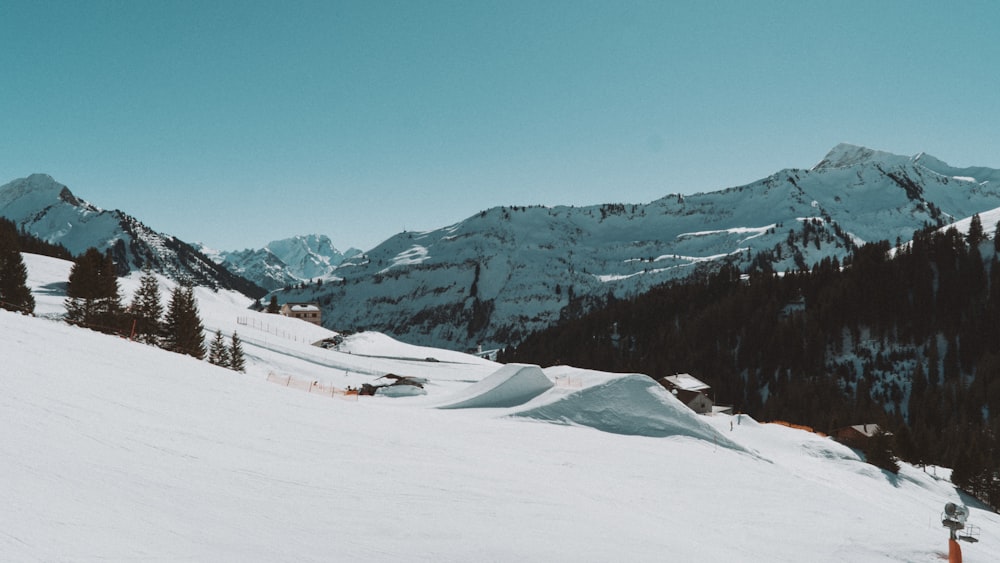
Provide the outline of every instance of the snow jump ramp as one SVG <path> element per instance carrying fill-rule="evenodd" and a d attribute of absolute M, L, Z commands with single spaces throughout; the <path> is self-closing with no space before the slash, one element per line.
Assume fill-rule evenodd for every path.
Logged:
<path fill-rule="evenodd" d="M 683 436 L 702 440 L 737 451 L 748 451 L 726 437 L 671 395 L 658 383 L 643 374 L 627 374 L 580 390 L 546 403 L 527 405 L 526 409 L 515 412 L 512 416 L 556 423 L 585 426 L 611 433 L 651 437 Z"/>
<path fill-rule="evenodd" d="M 441 409 L 484 408 L 507 408 L 522 405 L 552 388 L 554 384 L 537 365 L 519 364 L 509 364 L 450 398 L 447 403 L 437 406 Z"/>

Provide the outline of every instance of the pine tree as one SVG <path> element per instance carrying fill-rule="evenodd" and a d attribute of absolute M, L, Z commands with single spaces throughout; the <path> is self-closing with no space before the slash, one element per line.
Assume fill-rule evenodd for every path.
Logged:
<path fill-rule="evenodd" d="M 235 371 L 241 372 L 245 372 L 245 358 L 241 341 L 236 332 L 233 332 L 231 339 L 231 346 L 228 353 L 229 359 L 229 367 Z"/>
<path fill-rule="evenodd" d="M 67 284 L 66 315 L 66 321 L 72 324 L 90 324 L 95 314 L 95 301 L 97 297 L 96 279 L 98 274 L 100 255 L 96 248 L 89 248 L 84 254 L 77 259 L 71 269 Z"/>
<path fill-rule="evenodd" d="M 118 332 L 124 327 L 124 316 L 117 276 L 117 271 L 111 253 L 106 253 L 103 257 L 98 271 L 97 286 L 100 295 L 97 302 L 98 310 L 97 323 L 110 332 Z"/>
<path fill-rule="evenodd" d="M 202 360 L 205 356 L 204 327 L 200 318 L 194 294 L 193 288 L 179 285 L 172 292 L 164 325 L 163 344 L 164 348 L 178 353 L 186 354 Z"/>
<path fill-rule="evenodd" d="M 277 299 L 276 295 L 272 295 L 269 303 L 267 307 L 267 313 L 274 314 L 279 313 L 280 309 Z"/>
<path fill-rule="evenodd" d="M 208 360 L 211 364 L 226 367 L 230 367 L 230 356 L 229 351 L 225 344 L 221 330 L 217 330 L 210 346 Z"/>
<path fill-rule="evenodd" d="M 869 438 L 864 449 L 865 456 L 867 463 L 871 464 L 895 474 L 899 473 L 900 467 L 892 450 L 892 436 L 879 429 L 875 435 Z"/>
<path fill-rule="evenodd" d="M 103 332 L 119 332 L 123 318 L 116 271 L 110 254 L 103 255 L 95 248 L 91 247 L 76 261 L 71 269 L 67 287 L 67 298 L 65 302 L 67 313 L 65 318 L 67 322 L 90 327 Z"/>
<path fill-rule="evenodd" d="M 161 300 L 158 281 L 152 270 L 147 267 L 143 271 L 139 287 L 128 310 L 134 322 L 134 331 L 135 337 L 138 341 L 154 345 L 158 343 L 158 338 L 161 331 L 161 318 L 163 314 L 163 308 Z"/>
<path fill-rule="evenodd" d="M 977 213 L 972 216 L 968 233 L 967 234 L 966 240 L 970 247 L 975 247 L 985 239 L 984 229 L 979 214 Z"/>
<path fill-rule="evenodd" d="M 32 314 L 34 310 L 35 303 L 27 284 L 27 271 L 18 247 L 17 236 L 4 228 L 0 233 L 0 308 Z"/>

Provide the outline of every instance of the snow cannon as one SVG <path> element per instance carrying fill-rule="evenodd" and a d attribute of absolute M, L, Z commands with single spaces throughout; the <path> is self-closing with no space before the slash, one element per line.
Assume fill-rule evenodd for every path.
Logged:
<path fill-rule="evenodd" d="M 942 516 L 942 525 L 950 529 L 953 537 L 958 530 L 964 529 L 966 521 L 968 517 L 968 510 L 965 506 L 957 505 L 949 501 L 945 506 Z"/>
<path fill-rule="evenodd" d="M 958 540 L 966 541 L 972 543 L 977 542 L 978 529 L 975 526 L 967 525 L 967 520 L 969 513 L 967 507 L 950 502 L 945 505 L 944 510 L 941 516 L 942 525 L 950 530 L 948 559 L 949 563 L 962 563 L 962 557 L 961 550 Z M 965 532 L 959 533 L 960 530 Z"/>

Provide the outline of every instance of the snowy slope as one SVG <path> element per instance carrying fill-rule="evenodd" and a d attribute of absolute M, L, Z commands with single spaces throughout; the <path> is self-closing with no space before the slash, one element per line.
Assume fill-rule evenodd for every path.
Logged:
<path fill-rule="evenodd" d="M 0 351 L 6 362 L 0 385 L 0 481 L 0 561 L 152 560 L 223 561 L 853 561 L 941 561 L 948 535 L 937 520 L 945 502 L 962 500 L 946 480 L 948 470 L 904 468 L 896 478 L 861 462 L 853 451 L 815 434 L 741 418 L 693 416 L 665 392 L 630 420 L 634 428 L 670 421 L 678 431 L 660 436 L 611 434 L 600 417 L 581 422 L 524 416 L 547 405 L 550 413 L 624 413 L 641 378 L 558 367 L 543 371 L 556 385 L 519 406 L 438 410 L 432 404 L 460 395 L 500 367 L 459 355 L 437 363 L 389 359 L 410 355 L 384 338 L 355 341 L 355 354 L 328 352 L 303 343 L 324 330 L 292 319 L 276 319 L 254 350 L 249 373 L 240 374 L 162 350 L 51 321 L 0 311 Z M 351 401 L 317 395 L 267 382 L 268 372 L 283 371 L 330 380 L 371 378 L 369 360 L 398 373 L 415 370 L 435 383 L 426 397 L 402 399 L 367 397 Z M 966 562 L 1000 561 L 1000 516 L 972 506 L 969 522 L 980 527 L 980 543 L 963 546 Z M 197 295 L 207 325 L 239 326 L 245 300 L 234 293 L 209 291 Z M 36 286 L 59 287 L 57 263 L 28 255 L 26 259 L 38 300 L 53 308 L 59 297 Z M 624 382 L 627 394 L 600 392 L 613 382 Z M 344 365 L 334 368 L 321 365 L 326 352 Z"/>
<path fill-rule="evenodd" d="M 0 186 L 0 215 L 14 222 L 20 228 L 50 243 L 62 245 L 75 255 L 80 255 L 91 247 L 111 252 L 120 273 L 139 269 L 145 265 L 174 279 L 188 280 L 195 284 L 237 290 L 250 295 L 262 295 L 263 291 L 257 286 L 221 267 L 186 243 L 168 235 L 154 231 L 135 218 L 118 210 L 107 211 L 77 197 L 64 185 L 60 184 L 48 175 L 36 174 Z"/>
<path fill-rule="evenodd" d="M 784 170 L 752 184 L 709 193 L 669 196 L 645 205 L 616 204 L 588 207 L 507 207 L 490 209 L 453 225 L 428 232 L 398 234 L 363 255 L 345 261 L 333 272 L 340 282 L 279 294 L 279 300 L 319 300 L 324 306 L 324 323 L 341 331 L 367 327 L 418 343 L 455 348 L 494 347 L 515 343 L 526 334 L 582 311 L 595 302 L 637 294 L 655 285 L 728 262 L 745 269 L 759 255 L 777 271 L 807 267 L 827 256 L 845 257 L 851 246 L 878 240 L 910 240 L 915 231 L 929 225 L 942 225 L 1000 206 L 1000 171 L 983 168 L 956 169 L 926 155 L 907 157 L 840 144 L 810 170 Z"/>

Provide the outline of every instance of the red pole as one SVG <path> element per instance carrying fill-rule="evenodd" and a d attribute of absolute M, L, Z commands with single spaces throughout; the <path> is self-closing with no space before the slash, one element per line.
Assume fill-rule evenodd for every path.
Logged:
<path fill-rule="evenodd" d="M 954 539 L 949 539 L 949 563 L 962 563 L 962 555 L 959 543 Z"/>

